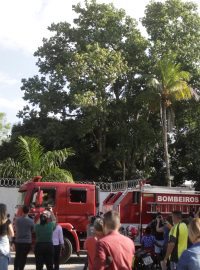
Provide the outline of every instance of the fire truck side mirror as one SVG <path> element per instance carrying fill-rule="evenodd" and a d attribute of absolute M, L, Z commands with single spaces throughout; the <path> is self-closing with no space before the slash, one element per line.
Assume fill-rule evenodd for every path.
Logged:
<path fill-rule="evenodd" d="M 36 206 L 41 206 L 43 202 L 43 190 L 38 190 L 36 197 L 36 201 L 34 202 L 36 202 Z"/>

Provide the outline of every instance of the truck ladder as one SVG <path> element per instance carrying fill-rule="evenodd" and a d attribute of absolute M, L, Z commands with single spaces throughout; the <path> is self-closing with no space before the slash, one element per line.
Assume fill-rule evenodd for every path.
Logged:
<path fill-rule="evenodd" d="M 118 207 L 120 204 L 120 203 L 129 191 L 128 189 L 124 190 L 123 192 L 118 199 L 114 202 L 113 206 L 113 210 L 119 211 L 117 210 L 119 210 Z"/>
<path fill-rule="evenodd" d="M 194 211 L 196 212 L 200 206 L 200 204 L 173 204 L 161 203 L 149 202 L 150 208 L 147 212 L 148 213 L 154 214 L 159 212 L 163 214 L 170 214 L 172 212 L 177 210 L 182 212 L 182 214 L 187 214 L 192 211 Z"/>

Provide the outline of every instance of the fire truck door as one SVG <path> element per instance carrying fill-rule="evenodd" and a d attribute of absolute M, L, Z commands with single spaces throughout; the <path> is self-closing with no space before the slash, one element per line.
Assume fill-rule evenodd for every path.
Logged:
<path fill-rule="evenodd" d="M 86 188 L 73 187 L 69 187 L 67 190 L 67 204 L 66 211 L 69 218 L 77 230 L 85 230 L 85 226 L 87 225 L 88 221 L 88 217 L 92 215 L 95 215 L 96 210 L 95 197 L 95 186 L 93 191 L 90 190 Z"/>

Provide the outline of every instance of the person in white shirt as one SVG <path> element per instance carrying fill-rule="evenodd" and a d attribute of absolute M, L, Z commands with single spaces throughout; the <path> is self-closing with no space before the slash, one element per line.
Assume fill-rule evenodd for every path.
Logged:
<path fill-rule="evenodd" d="M 61 249 L 64 249 L 64 241 L 62 227 L 58 224 L 56 224 L 56 226 L 53 232 L 52 241 L 53 241 L 54 251 L 54 270 L 59 270 L 59 259 L 61 251 Z"/>

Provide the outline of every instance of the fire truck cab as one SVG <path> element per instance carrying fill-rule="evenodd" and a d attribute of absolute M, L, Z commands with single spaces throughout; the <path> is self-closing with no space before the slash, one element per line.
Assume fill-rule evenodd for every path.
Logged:
<path fill-rule="evenodd" d="M 65 245 L 65 254 L 63 255 L 62 262 L 66 262 L 73 252 L 79 253 L 82 239 L 84 241 L 86 234 L 86 228 L 88 224 L 89 216 L 96 216 L 98 205 L 98 190 L 94 184 L 75 184 L 71 183 L 49 182 L 40 182 L 41 177 L 36 177 L 20 186 L 19 190 L 21 197 L 21 203 L 17 207 L 17 211 L 16 216 L 21 216 L 22 212 L 22 205 L 30 206 L 30 211 L 29 215 L 37 222 L 41 213 L 44 211 L 47 206 L 51 206 L 59 224 L 62 226 L 63 230 Z"/>

